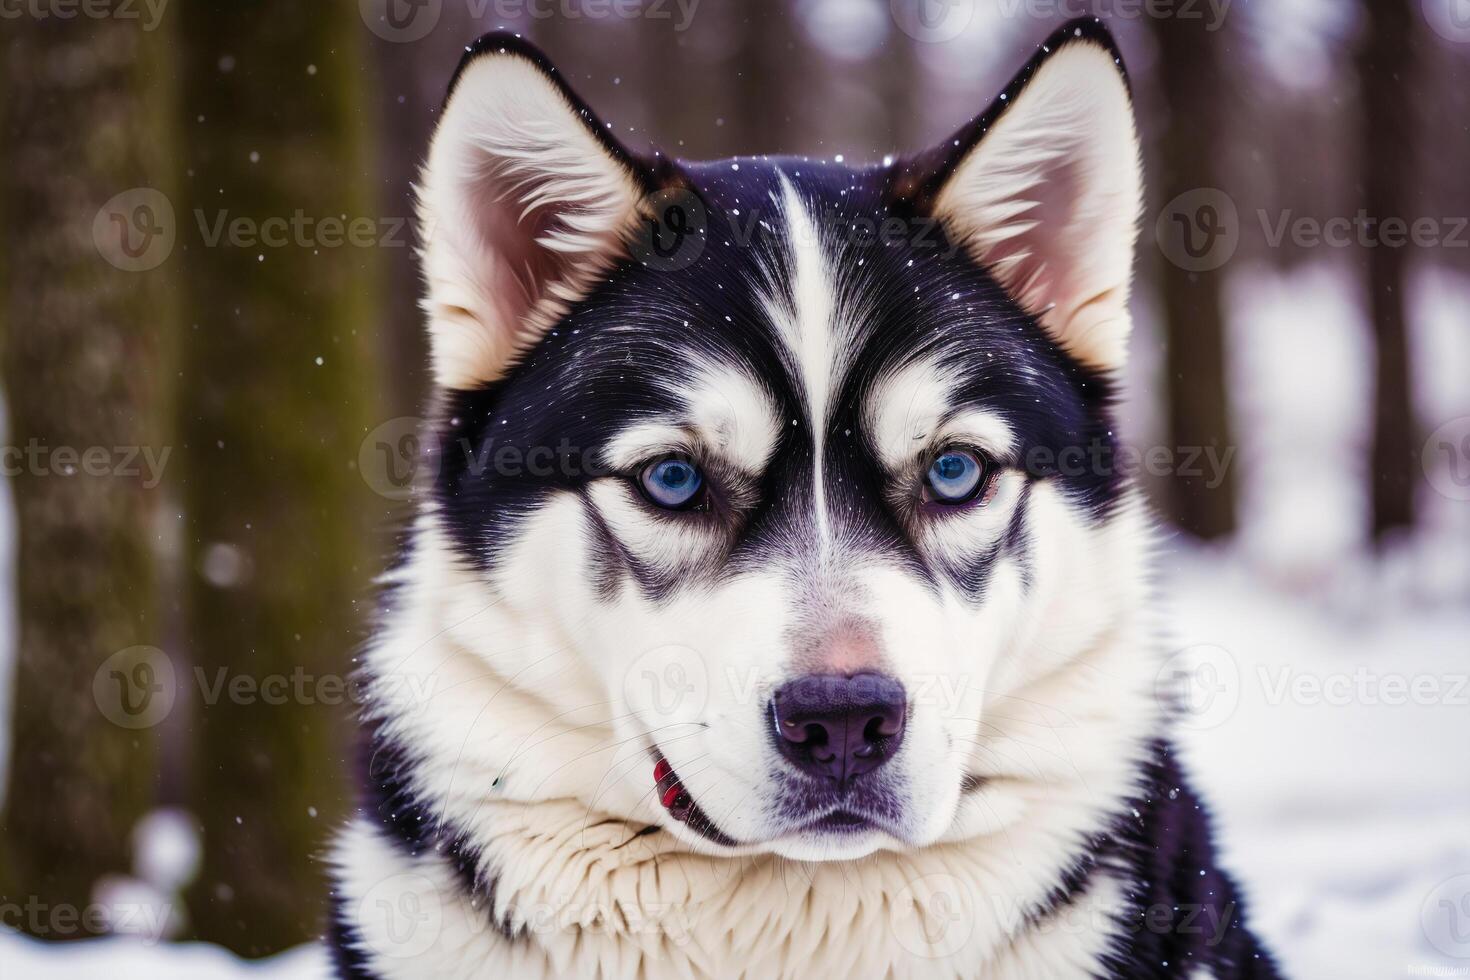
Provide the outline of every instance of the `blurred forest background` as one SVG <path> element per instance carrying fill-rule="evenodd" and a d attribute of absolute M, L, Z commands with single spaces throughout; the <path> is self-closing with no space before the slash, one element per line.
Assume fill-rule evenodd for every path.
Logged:
<path fill-rule="evenodd" d="M 1360 603 L 1391 587 L 1427 603 L 1466 603 L 1470 575 L 1426 541 L 1467 542 L 1470 470 L 1469 340 L 1470 186 L 1470 14 L 1453 0 L 1251 0 L 1190 6 L 1197 16 L 1140 16 L 1141 4 L 990 0 L 192 0 L 0 3 L 0 388 L 5 406 L 8 639 L 0 670 L 0 904 L 83 907 L 119 896 L 162 896 L 168 937 L 207 939 L 254 958 L 317 936 L 325 884 L 319 854 L 351 803 L 351 693 L 340 688 L 372 610 L 371 580 L 388 562 L 405 505 L 375 466 L 381 436 L 423 410 L 427 377 L 412 226 L 412 184 L 460 48 L 487 28 L 510 27 L 537 41 L 625 141 L 692 158 L 780 152 L 872 162 L 934 143 L 985 106 L 1032 49 L 1071 12 L 1097 12 L 1112 24 L 1129 59 L 1143 131 L 1151 195 L 1141 240 L 1128 435 L 1138 446 L 1214 447 L 1228 467 L 1149 473 L 1149 490 L 1180 541 L 1245 550 L 1274 587 L 1305 596 L 1354 567 Z M 1432 222 L 1437 234 L 1404 244 L 1316 241 L 1297 226 L 1361 213 Z M 285 698 L 220 694 L 220 685 L 275 676 L 300 681 Z M 45 916 L 0 921 L 50 940 L 91 934 Z"/>

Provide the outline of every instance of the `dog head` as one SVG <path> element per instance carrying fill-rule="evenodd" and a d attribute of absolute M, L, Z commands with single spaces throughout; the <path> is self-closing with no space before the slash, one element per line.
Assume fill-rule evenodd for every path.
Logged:
<path fill-rule="evenodd" d="M 469 51 L 452 87 L 422 179 L 421 213 L 442 458 L 427 515 L 484 602 L 472 618 L 442 625 L 494 675 L 512 740 L 524 798 L 571 795 L 617 815 L 653 819 L 697 848 L 762 850 L 800 859 L 846 858 L 980 833 L 995 811 L 966 804 L 990 787 L 1044 778 L 1049 764 L 1014 749 L 1017 725 L 1056 726 L 1053 707 L 1105 754 L 1114 743 L 1086 726 L 1112 723 L 1118 691 L 1083 662 L 1133 605 L 1137 535 L 1125 482 L 1110 463 L 1117 442 L 1109 407 L 1129 328 L 1128 295 L 1140 197 L 1139 154 L 1127 85 L 1112 39 L 1092 21 L 1059 31 L 985 112 L 936 149 L 911 159 L 861 168 L 807 158 L 744 158 L 693 165 L 630 153 L 534 50 L 511 36 L 488 35 Z"/>

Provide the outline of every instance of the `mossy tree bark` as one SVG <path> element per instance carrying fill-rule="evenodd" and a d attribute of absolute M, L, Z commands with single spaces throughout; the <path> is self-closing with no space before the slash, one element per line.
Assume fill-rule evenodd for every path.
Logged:
<path fill-rule="evenodd" d="M 168 362 L 178 324 L 163 215 L 151 207 L 170 190 L 172 103 L 167 19 L 146 30 L 138 19 L 81 18 L 8 22 L 0 52 L 0 108 L 7 156 L 0 174 L 0 325 L 3 329 L 2 385 L 9 410 L 4 465 L 14 499 L 17 534 L 16 576 L 19 625 L 8 778 L 0 824 L 0 903 L 32 904 L 44 914 L 6 919 L 52 940 L 84 936 L 88 927 L 70 918 L 90 903 L 98 877 L 130 870 L 130 830 L 155 797 L 159 702 L 147 691 L 112 690 L 109 663 L 126 683 L 133 677 L 130 648 L 162 645 L 157 570 L 170 446 L 166 425 L 173 374 Z M 120 714 L 125 699 L 140 715 Z"/>
<path fill-rule="evenodd" d="M 184 141 L 188 329 L 183 347 L 182 428 L 191 616 L 186 634 L 203 694 L 196 706 L 197 766 L 193 794 L 204 832 L 204 865 L 189 907 L 199 935 L 250 956 L 265 955 L 319 934 L 325 897 L 324 870 L 316 860 L 346 806 L 350 708 L 338 685 L 361 634 L 363 603 L 378 551 L 365 524 L 368 490 L 355 469 L 359 446 L 374 416 L 377 252 L 408 233 L 374 216 L 364 120 L 371 77 L 363 71 L 362 24 L 353 0 L 257 0 L 250 2 L 186 4 L 179 12 L 185 80 Z"/>

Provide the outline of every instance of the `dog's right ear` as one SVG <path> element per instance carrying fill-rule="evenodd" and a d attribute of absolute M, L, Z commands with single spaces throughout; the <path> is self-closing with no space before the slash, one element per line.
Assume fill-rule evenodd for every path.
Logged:
<path fill-rule="evenodd" d="M 519 354 L 536 341 L 620 254 L 640 201 L 651 187 L 652 177 L 573 94 L 538 50 L 513 35 L 498 33 L 483 36 L 467 50 L 453 81 L 421 177 L 418 200 L 434 377 L 442 388 L 469 388 L 501 378 Z"/>
<path fill-rule="evenodd" d="M 1053 34 L 987 110 L 949 139 L 901 168 L 894 185 L 895 197 L 941 219 L 950 235 L 1038 321 L 1056 343 L 1080 361 L 1101 370 L 1117 370 L 1124 362 L 1130 325 L 1128 299 L 1142 197 L 1140 151 L 1130 92 L 1118 47 L 1102 21 L 1092 18 L 1070 22 Z"/>

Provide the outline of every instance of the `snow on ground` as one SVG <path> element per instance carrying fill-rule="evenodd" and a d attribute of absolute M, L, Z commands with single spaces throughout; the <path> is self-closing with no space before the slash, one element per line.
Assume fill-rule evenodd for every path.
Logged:
<path fill-rule="evenodd" d="M 1253 919 L 1292 977 L 1470 976 L 1470 879 L 1437 893 L 1440 883 L 1470 871 L 1470 685 L 1470 654 L 1466 650 L 1470 611 L 1463 606 L 1346 609 L 1330 599 L 1288 593 L 1265 572 L 1227 554 L 1200 551 L 1175 555 L 1164 567 L 1173 648 L 1190 660 L 1192 704 L 1179 737 L 1185 756 L 1216 812 L 1225 861 L 1244 880 Z"/>
<path fill-rule="evenodd" d="M 1226 299 L 1231 328 L 1228 355 L 1240 483 L 1241 532 L 1227 550 L 1168 547 L 1159 576 L 1174 648 L 1196 672 L 1188 675 L 1196 709 L 1188 717 L 1180 739 L 1206 796 L 1216 807 L 1224 852 L 1253 897 L 1253 917 L 1292 977 L 1433 975 L 1470 977 L 1470 877 L 1442 884 L 1470 872 L 1470 643 L 1470 502 L 1446 476 L 1447 462 L 1426 446 L 1430 471 L 1420 485 L 1420 526 L 1376 557 L 1367 553 L 1368 508 L 1366 462 L 1372 393 L 1371 348 L 1354 273 L 1343 265 L 1323 262 L 1284 271 L 1248 266 L 1230 279 Z M 1409 303 L 1416 409 L 1426 434 L 1455 419 L 1470 419 L 1470 392 L 1462 369 L 1470 354 L 1464 311 L 1470 304 L 1470 279 L 1455 273 L 1424 267 L 1413 275 Z"/>
<path fill-rule="evenodd" d="M 327 980 L 331 975 L 325 950 L 309 945 L 257 963 L 245 963 L 221 948 L 202 943 L 154 944 L 122 938 L 85 941 L 68 944 L 46 944 L 0 928 L 0 974 L 8 980 L 233 980 Z"/>

